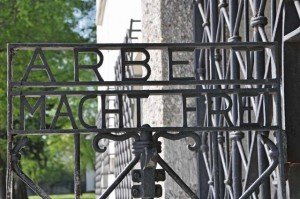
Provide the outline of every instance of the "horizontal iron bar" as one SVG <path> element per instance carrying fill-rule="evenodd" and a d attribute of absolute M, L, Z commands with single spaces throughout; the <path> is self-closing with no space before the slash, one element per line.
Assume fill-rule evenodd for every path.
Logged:
<path fill-rule="evenodd" d="M 195 89 L 185 89 L 163 90 L 109 90 L 101 91 L 103 90 L 97 91 L 42 91 L 12 91 L 10 92 L 11 96 L 26 96 L 30 97 L 45 95 L 51 96 L 70 95 L 76 96 L 89 95 L 116 95 L 120 94 L 123 95 L 163 95 L 182 94 L 191 95 L 198 95 L 202 93 L 205 94 L 205 93 L 216 94 L 223 93 L 227 94 L 244 93 L 255 93 L 259 94 L 266 93 L 274 93 L 278 92 L 278 88 L 248 88 L 250 89 L 244 88 L 246 89 L 207 89 L 199 91 Z"/>
<path fill-rule="evenodd" d="M 252 50 L 258 49 L 275 47 L 277 44 L 277 42 L 244 42 L 238 43 L 240 42 L 233 43 L 223 42 L 221 43 L 118 43 L 96 44 L 89 44 L 67 43 L 14 43 L 8 44 L 8 49 L 27 50 L 32 50 L 37 47 L 40 47 L 44 49 L 51 50 L 71 50 L 75 48 L 94 48 L 112 50 L 114 49 L 117 50 L 121 48 L 132 48 L 130 49 L 139 48 L 154 49 L 175 48 L 180 48 L 178 49 L 187 48 L 198 48 L 202 49 L 207 48 L 211 48 L 211 47 L 220 49 L 222 48 L 233 49 L 231 48 L 248 49 L 254 49 Z"/>
<path fill-rule="evenodd" d="M 230 131 L 275 131 L 280 130 L 280 126 L 253 126 L 237 127 L 231 126 L 233 127 L 147 127 L 125 128 L 119 128 L 97 129 L 54 129 L 32 130 L 9 130 L 10 134 L 15 135 L 22 135 L 55 134 L 65 134 L 88 133 L 124 133 L 128 134 L 136 132 L 145 131 L 159 132 L 166 131 L 184 132 L 195 131 L 203 132 Z"/>
<path fill-rule="evenodd" d="M 278 83 L 278 79 L 248 79 L 244 80 L 198 80 L 200 81 L 194 80 L 182 80 L 160 81 L 107 81 L 101 82 L 97 81 L 81 82 L 12 82 L 9 84 L 13 87 L 60 87 L 67 86 L 65 87 L 73 86 L 71 87 L 82 86 L 129 86 L 133 85 L 148 86 L 160 86 L 183 85 L 262 85 L 266 84 L 267 85 L 276 84 Z"/>

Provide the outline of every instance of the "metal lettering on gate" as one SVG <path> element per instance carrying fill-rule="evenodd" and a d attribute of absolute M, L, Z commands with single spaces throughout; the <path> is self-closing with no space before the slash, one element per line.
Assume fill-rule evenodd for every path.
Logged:
<path fill-rule="evenodd" d="M 106 198 L 133 168 L 139 161 L 141 165 L 141 170 L 133 170 L 133 181 L 140 184 L 132 186 L 132 196 L 138 198 L 153 198 L 160 197 L 163 191 L 161 186 L 155 182 L 165 180 L 165 172 L 170 175 L 181 188 L 192 198 L 199 198 L 160 156 L 161 148 L 159 138 L 175 140 L 191 137 L 195 143 L 189 146 L 189 150 L 198 150 L 201 146 L 201 134 L 211 134 L 214 150 L 218 148 L 218 132 L 230 132 L 232 139 L 239 139 L 241 132 L 260 131 L 274 132 L 275 137 L 280 140 L 282 128 L 281 120 L 281 70 L 278 63 L 276 43 L 268 42 L 258 42 L 254 43 L 185 43 L 145 44 L 8 44 L 8 157 L 7 198 L 11 198 L 12 178 L 13 172 L 43 199 L 50 197 L 24 173 L 20 166 L 20 152 L 27 142 L 26 138 L 15 143 L 15 136 L 22 137 L 30 135 L 74 134 L 75 143 L 74 154 L 75 169 L 74 176 L 76 198 L 80 198 L 80 157 L 79 150 L 80 134 L 92 132 L 95 136 L 92 143 L 96 152 L 103 153 L 106 149 L 98 145 L 103 138 L 118 141 L 134 138 L 133 151 L 135 157 L 100 198 Z M 181 123 L 175 126 L 151 126 L 142 123 L 143 106 L 154 96 L 173 95 L 179 97 L 182 117 Z M 255 52 L 264 52 L 269 58 L 268 69 L 264 79 L 256 79 L 251 76 L 251 68 L 245 63 L 239 65 L 240 79 L 219 78 L 229 76 L 219 65 L 220 56 L 216 56 L 220 50 L 239 54 L 241 59 Z M 270 164 L 258 179 L 246 185 L 241 198 L 248 198 L 278 166 L 280 174 L 278 178 L 282 178 L 283 168 L 279 163 L 281 147 L 281 142 L 274 143 L 262 135 L 261 141 L 270 152 Z M 211 79 L 201 79 L 196 71 L 189 76 L 179 75 L 174 71 L 183 65 L 191 66 L 194 52 L 199 50 L 205 50 L 209 58 L 207 63 L 209 71 L 201 71 L 211 75 Z M 73 61 L 72 66 L 66 75 L 71 75 L 70 79 L 62 82 L 50 68 L 61 66 L 51 66 L 47 59 L 53 52 L 62 55 L 66 52 L 71 52 Z M 120 71 L 121 81 L 106 81 L 101 71 L 108 50 L 120 52 L 122 70 Z M 154 65 L 152 65 L 154 51 L 159 51 L 168 55 L 167 78 L 156 79 L 151 76 Z M 84 113 L 88 101 L 99 99 L 101 106 L 99 125 L 86 123 Z M 123 106 L 125 97 L 135 100 L 136 121 L 134 127 L 129 127 L 123 123 Z M 202 125 L 191 125 L 194 121 L 187 115 L 195 113 L 201 107 L 205 116 Z M 143 70 L 143 75 L 139 77 L 130 77 L 125 73 L 128 66 L 138 67 Z M 96 63 L 90 65 L 84 64 L 80 55 L 90 53 L 98 57 Z M 38 128 L 27 127 L 26 120 L 28 115 L 34 116 L 38 115 L 40 123 Z M 110 128 L 106 123 L 106 118 L 112 114 L 119 118 L 118 128 Z M 55 114 L 49 119 L 47 102 L 52 99 L 57 99 Z M 31 53 L 28 62 L 14 65 L 15 59 L 19 59 L 17 55 Z M 113 109 L 106 104 L 108 96 L 114 96 L 119 106 Z M 69 128 L 61 129 L 56 126 L 63 117 L 70 123 Z M 90 73 L 95 78 L 84 82 L 80 76 L 85 73 Z M 127 58 L 129 53 L 139 54 L 138 59 L 132 60 Z M 70 104 L 73 98 L 77 98 L 79 102 L 75 109 Z M 202 106 L 197 106 L 189 101 L 201 99 Z M 186 55 L 187 59 L 179 59 L 175 57 L 179 53 Z M 130 90 L 122 89 L 124 85 L 134 87 Z M 107 90 L 106 87 L 115 87 L 115 90 Z M 157 165 L 161 165 L 162 169 L 156 169 Z M 212 180 L 216 188 L 218 182 Z"/>

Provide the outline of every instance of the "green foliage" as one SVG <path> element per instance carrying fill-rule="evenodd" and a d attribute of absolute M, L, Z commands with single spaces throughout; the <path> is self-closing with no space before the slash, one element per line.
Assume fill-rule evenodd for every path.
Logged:
<path fill-rule="evenodd" d="M 75 43 L 87 42 L 93 38 L 83 38 L 79 33 L 74 31 L 77 27 L 78 22 L 83 19 L 93 7 L 94 1 L 90 0 L 81 1 L 67 0 L 62 1 L 60 0 L 43 1 L 29 0 L 0 0 L 0 6 L 1 10 L 0 15 L 0 26 L 1 30 L 0 39 L 0 99 L 1 104 L 0 107 L 0 129 L 5 131 L 6 125 L 6 48 L 6 44 L 9 43 L 26 43 L 24 42 L 32 43 L 36 42 Z M 86 28 L 89 29 L 94 30 L 94 25 L 92 24 Z M 74 14 L 78 12 L 82 14 L 75 17 Z"/>
<path fill-rule="evenodd" d="M 0 164 L 0 172 L 4 170 L 6 145 L 6 76 L 6 47 L 7 43 L 29 43 L 42 42 L 65 43 L 80 43 L 93 42 L 95 38 L 95 30 L 94 21 L 90 20 L 91 13 L 94 9 L 95 0 L 53 0 L 49 1 L 43 0 L 0 0 L 0 27 L 1 31 L 0 36 Z M 30 177 L 39 182 L 53 182 L 62 176 L 70 177 L 72 175 L 73 151 L 73 136 L 30 136 L 31 143 L 24 152 L 22 160 L 22 168 Z M 72 74 L 68 68 L 72 63 L 71 57 L 67 52 L 57 53 L 48 52 L 45 55 L 53 73 L 58 77 L 62 79 L 68 79 Z M 94 155 L 90 145 L 92 144 L 86 142 L 84 137 L 82 137 L 82 153 L 88 153 L 82 158 L 83 166 L 94 163 Z M 33 55 L 30 53 L 16 54 L 15 67 L 23 66 L 23 70 L 29 62 L 29 58 Z M 36 118 L 27 118 L 30 126 L 34 126 L 38 122 Z M 48 105 L 49 109 L 57 104 L 58 99 L 51 99 Z M 94 119 L 97 108 L 95 111 L 88 114 L 87 121 Z M 30 78 L 37 78 L 41 81 L 43 77 L 39 74 L 34 74 Z M 78 99 L 69 102 L 72 107 L 78 105 Z M 95 63 L 95 57 L 87 56 L 86 60 Z M 77 25 L 82 21 L 88 24 L 83 27 Z M 61 127 L 68 125 L 62 121 L 58 125 Z M 47 116 L 53 116 L 53 111 L 48 111 Z M 96 107 L 95 103 L 91 103 L 91 106 Z M 19 77 L 23 74 L 19 71 Z M 48 119 L 47 124 L 51 123 Z M 17 74 L 15 78 L 19 78 Z"/>
<path fill-rule="evenodd" d="M 43 140 L 36 136 L 31 136 L 30 139 L 31 141 L 24 151 L 22 160 L 22 164 L 24 172 L 28 175 L 37 183 L 44 183 L 53 184 L 59 181 L 62 176 L 66 179 L 72 179 L 72 174 L 71 159 L 70 155 L 72 152 L 70 144 L 66 143 L 70 141 L 69 136 L 63 136 L 58 138 L 58 136 L 48 137 L 43 137 Z M 62 145 L 64 146 L 62 150 Z"/>
<path fill-rule="evenodd" d="M 74 195 L 68 194 L 66 195 L 51 195 L 50 197 L 53 199 L 74 199 Z M 89 193 L 85 193 L 87 194 L 83 194 L 81 197 L 81 199 L 93 199 L 95 198 L 95 194 Z M 30 196 L 29 199 L 40 199 L 40 197 L 36 196 Z"/>
<path fill-rule="evenodd" d="M 73 177 L 74 165 L 74 159 L 73 155 L 74 147 L 73 143 L 74 143 L 73 135 L 53 135 L 49 136 L 43 136 L 41 140 L 40 137 L 34 136 L 29 137 L 31 141 L 28 145 L 23 151 L 23 156 L 22 161 L 23 171 L 27 174 L 37 183 L 42 184 L 46 183 L 52 185 L 62 180 L 68 180 L 72 181 Z M 90 141 L 87 141 L 84 136 L 81 136 L 81 168 L 84 172 L 86 168 L 94 163 L 94 158 L 95 156 L 93 150 L 92 150 Z"/>

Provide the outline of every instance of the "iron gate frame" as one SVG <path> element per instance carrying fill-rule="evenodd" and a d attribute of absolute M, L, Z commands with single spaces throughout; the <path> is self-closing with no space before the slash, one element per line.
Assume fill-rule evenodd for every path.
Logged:
<path fill-rule="evenodd" d="M 264 142 L 269 146 L 273 155 L 270 156 L 273 160 L 272 168 L 265 174 L 258 179 L 241 198 L 247 198 L 262 182 L 264 178 L 269 177 L 269 172 L 279 166 L 281 180 L 279 185 L 278 198 L 284 198 L 284 162 L 282 140 L 281 94 L 281 70 L 278 61 L 278 46 L 276 42 L 258 42 L 252 43 L 173 43 L 151 44 L 45 44 L 8 44 L 8 51 L 8 133 L 8 159 L 7 182 L 7 198 L 12 199 L 12 191 L 13 173 L 17 174 L 27 185 L 43 198 L 50 198 L 44 191 L 22 172 L 19 166 L 21 156 L 20 152 L 22 148 L 26 146 L 27 139 L 23 139 L 18 143 L 14 143 L 14 136 L 39 135 L 56 133 L 67 134 L 74 134 L 75 144 L 74 160 L 75 168 L 74 174 L 75 192 L 75 197 L 80 199 L 79 142 L 79 134 L 84 133 L 97 133 L 93 143 L 95 151 L 102 152 L 106 149 L 99 148 L 98 143 L 101 139 L 109 139 L 119 141 L 133 137 L 137 139 L 134 145 L 136 156 L 125 170 L 128 173 L 133 164 L 138 162 L 141 156 L 142 158 L 141 164 L 154 163 L 151 167 L 153 176 L 157 162 L 164 168 L 187 193 L 192 198 L 198 198 L 172 169 L 162 160 L 158 154 L 160 150 L 158 138 L 162 137 L 173 140 L 181 139 L 187 137 L 192 137 L 196 145 L 188 147 L 192 150 L 200 149 L 200 136 L 197 132 L 210 132 L 215 135 L 213 132 L 224 131 L 276 131 L 278 141 L 275 146 L 267 137 L 263 138 Z M 95 85 L 108 86 L 125 85 L 138 85 L 142 86 L 147 85 L 195 85 L 237 85 L 244 84 L 248 85 L 257 84 L 264 84 L 273 85 L 275 88 L 264 88 L 266 89 L 253 88 L 252 92 L 272 92 L 276 93 L 277 107 L 277 125 L 265 127 L 258 126 L 230 127 L 206 127 L 202 126 L 190 127 L 158 127 L 142 126 L 134 128 L 90 129 L 80 129 L 62 130 L 58 129 L 26 130 L 17 130 L 13 129 L 13 105 L 12 98 L 20 96 L 38 96 L 50 94 L 66 95 L 71 94 L 77 94 L 81 95 L 90 94 L 102 94 L 106 95 L 115 94 L 136 94 L 134 95 L 179 93 L 189 95 L 195 93 L 196 89 L 188 90 L 157 90 L 145 91 L 141 90 L 131 91 L 31 91 L 13 90 L 25 87 L 66 87 Z M 106 49 L 113 49 L 117 50 L 124 49 L 135 51 L 142 49 L 148 50 L 153 49 L 178 49 L 190 50 L 201 49 L 208 49 L 214 52 L 214 49 L 228 49 L 233 51 L 248 50 L 264 50 L 265 48 L 270 49 L 272 53 L 276 66 L 276 78 L 261 80 L 256 79 L 238 80 L 188 80 L 144 81 L 98 82 L 67 82 L 63 83 L 55 82 L 14 82 L 12 77 L 13 71 L 12 67 L 13 55 L 19 50 L 33 50 L 37 49 L 52 50 L 97 49 L 101 50 Z M 105 198 L 113 189 L 124 175 L 123 171 L 113 184 L 101 198 Z M 228 93 L 236 93 L 243 92 L 243 89 L 227 89 Z M 223 93 L 213 88 L 202 92 L 210 92 Z M 149 153 L 153 152 L 151 157 L 145 155 L 143 149 L 147 149 Z M 150 195 L 156 194 L 156 190 L 152 188 Z M 145 186 L 143 192 L 149 191 L 150 187 Z M 175 131 L 180 133 L 174 134 L 167 133 L 171 131 Z M 157 132 L 153 135 L 149 136 L 147 133 Z M 126 133 L 121 135 L 111 133 L 119 133 L 124 132 Z M 211 54 L 211 59 L 215 61 L 215 57 Z M 216 139 L 213 142 L 217 143 L 217 137 L 213 137 Z M 216 193 L 217 186 L 214 188 Z"/>
<path fill-rule="evenodd" d="M 14 140 L 14 136 L 25 136 L 31 134 L 35 134 L 44 133 L 38 131 L 34 132 L 16 131 L 12 131 L 12 97 L 25 93 L 12 91 L 14 88 L 36 86 L 36 83 L 20 82 L 15 82 L 11 81 L 11 62 L 15 51 L 22 48 L 27 49 L 32 49 L 39 47 L 42 49 L 71 49 L 75 47 L 83 48 L 104 49 L 119 49 L 123 48 L 136 49 L 144 48 L 149 49 L 184 48 L 189 49 L 201 46 L 205 48 L 213 48 L 218 49 L 221 47 L 232 48 L 247 48 L 252 45 L 256 49 L 269 45 L 274 46 L 273 53 L 276 64 L 278 68 L 275 82 L 278 95 L 277 106 L 278 106 L 277 113 L 278 126 L 271 128 L 246 127 L 238 129 L 229 127 L 219 128 L 203 127 L 173 128 L 152 128 L 148 126 L 125 129 L 127 132 L 139 132 L 138 135 L 135 133 L 126 134 L 129 136 L 139 137 L 153 131 L 157 133 L 147 138 L 149 143 L 157 134 L 170 131 L 187 132 L 191 131 L 195 132 L 201 132 L 212 131 L 209 135 L 212 143 L 210 149 L 213 153 L 212 157 L 209 161 L 218 162 L 219 155 L 218 146 L 222 140 L 222 136 L 218 136 L 215 132 L 227 130 L 241 130 L 276 131 L 275 135 L 276 139 L 276 147 L 272 149 L 268 157 L 274 158 L 274 164 L 278 165 L 279 175 L 277 180 L 278 184 L 277 191 L 277 198 L 286 198 L 285 181 L 285 162 L 286 162 L 284 141 L 285 133 L 282 126 L 282 112 L 281 97 L 283 96 L 282 89 L 282 72 L 279 66 L 283 58 L 284 33 L 281 26 L 284 26 L 284 7 L 286 3 L 284 0 L 279 0 L 277 4 L 275 0 L 270 1 L 271 38 L 268 38 L 265 29 L 267 22 L 267 18 L 264 12 L 266 8 L 266 0 L 255 0 L 251 1 L 247 0 L 220 0 L 217 6 L 218 0 L 212 1 L 195 0 L 193 5 L 200 15 L 201 20 L 197 21 L 197 13 L 194 12 L 195 43 L 185 44 L 180 43 L 152 44 L 52 44 L 9 44 L 8 49 L 8 129 L 7 135 L 8 139 L 8 147 L 7 198 L 12 199 L 12 174 L 16 173 L 43 198 L 49 198 L 46 194 L 29 179 L 22 172 L 18 167 L 21 156 L 20 151 L 22 147 L 26 146 L 26 138 L 15 145 Z M 230 184 L 227 178 L 224 186 L 228 186 L 233 189 L 231 198 L 244 198 L 252 193 L 245 193 L 241 186 L 241 174 L 242 160 L 239 156 L 239 148 L 238 144 L 241 140 L 241 134 L 236 133 L 233 137 L 233 145 L 232 149 L 235 165 L 232 172 L 236 179 Z M 203 173 L 199 172 L 199 184 L 200 190 L 199 197 L 206 197 L 209 193 L 214 198 L 220 198 L 220 183 L 216 181 L 218 167 L 213 164 L 212 172 Z M 234 78 L 222 81 L 218 80 L 174 81 L 171 82 L 177 85 L 188 85 L 192 84 L 198 86 L 211 84 L 215 85 L 236 83 L 235 77 L 231 77 Z M 200 133 L 196 135 L 191 134 L 196 141 L 196 148 L 200 146 L 199 155 L 199 166 L 206 166 L 204 157 L 209 147 L 203 143 L 203 137 Z M 75 159 L 75 192 L 76 198 L 80 198 L 79 173 L 79 167 L 78 162 L 80 158 L 78 154 L 79 147 L 75 147 L 75 151 L 74 155 Z M 78 134 L 91 132 L 97 134 L 100 130 L 93 130 L 87 129 L 83 130 L 65 130 L 60 133 L 75 134 L 75 146 L 79 146 L 78 138 Z M 147 82 L 127 81 L 125 85 L 169 85 L 169 81 L 153 82 Z M 114 137 L 113 132 L 123 132 L 123 129 L 106 129 L 104 135 L 109 138 L 119 140 L 124 138 Z M 63 86 L 70 86 L 99 85 L 94 82 L 86 83 L 78 82 L 76 83 L 55 84 L 56 87 Z M 259 140 L 272 148 L 272 142 L 261 133 Z M 270 195 L 268 188 L 265 184 L 261 191 L 260 196 L 265 198 Z M 265 65 L 262 61 L 264 56 L 257 52 L 254 63 Z M 124 82 L 101 82 L 101 85 L 112 86 L 119 86 L 124 84 Z M 199 76 L 203 71 L 198 61 L 195 65 L 195 74 Z M 249 25 L 244 26 L 243 38 L 240 37 L 239 29 L 241 21 Z M 300 18 L 300 0 L 295 0 L 291 3 L 294 4 Z M 95 149 L 101 152 L 104 151 L 96 144 L 102 137 L 98 134 L 97 138 L 94 144 Z M 216 59 L 220 58 L 219 54 L 208 53 L 207 59 Z M 250 24 L 253 29 L 255 43 L 250 42 Z M 257 80 L 249 79 L 243 83 L 248 84 L 257 82 L 264 83 L 264 80 Z M 233 65 L 237 66 L 240 61 L 233 54 L 232 60 Z M 159 151 L 159 144 L 155 137 L 153 150 Z M 199 48 L 195 56 L 195 60 L 200 60 Z M 40 83 L 41 86 L 53 86 L 53 83 Z M 229 38 L 226 38 L 224 29 L 228 28 Z M 56 130 L 47 130 L 44 132 L 50 134 L 58 131 Z M 196 108 L 198 112 L 198 118 L 202 118 L 202 113 Z M 197 198 L 189 190 L 185 189 L 192 197 Z M 138 91 L 134 94 L 147 94 L 147 92 L 140 92 Z M 164 134 L 173 139 L 175 139 L 174 135 Z M 177 138 L 181 138 L 182 134 L 178 133 Z M 159 158 L 158 155 L 154 153 L 153 157 Z M 265 149 L 261 147 L 261 155 Z M 261 168 L 268 166 L 260 164 Z M 219 41 L 227 42 L 229 43 L 218 43 Z M 269 175 L 265 175 L 265 179 L 269 178 Z M 161 95 L 164 91 L 158 91 Z M 252 19 L 249 12 L 253 14 Z M 265 174 L 261 170 L 260 174 Z M 214 174 L 208 178 L 209 174 Z M 263 178 L 259 178 L 260 183 Z M 202 19 L 203 24 L 199 23 Z M 263 75 L 259 73 L 258 76 Z"/>

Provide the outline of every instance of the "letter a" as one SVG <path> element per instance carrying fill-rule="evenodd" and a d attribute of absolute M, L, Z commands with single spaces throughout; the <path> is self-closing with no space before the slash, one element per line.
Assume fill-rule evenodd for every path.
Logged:
<path fill-rule="evenodd" d="M 61 95 L 61 100 L 60 98 L 59 104 L 54 117 L 50 127 L 50 129 L 55 129 L 57 121 L 60 116 L 67 117 L 69 117 L 71 124 L 73 128 L 74 129 L 78 129 L 78 128 L 75 121 L 74 116 L 73 116 L 71 108 L 67 99 L 66 95 Z M 67 112 L 61 112 L 63 105 L 65 105 L 66 111 Z"/>
<path fill-rule="evenodd" d="M 24 75 L 21 81 L 27 81 L 29 75 L 32 69 L 33 70 L 44 70 L 46 71 L 49 78 L 51 82 L 55 82 L 55 79 L 53 75 L 47 62 L 43 52 L 41 48 L 36 48 L 28 66 Z M 35 64 L 35 62 L 38 56 L 42 62 L 42 64 Z"/>

